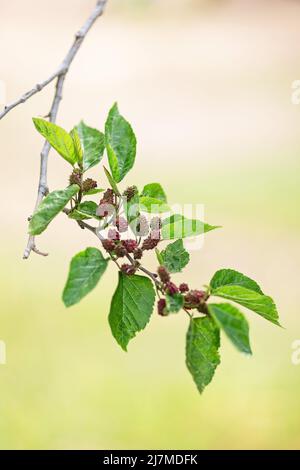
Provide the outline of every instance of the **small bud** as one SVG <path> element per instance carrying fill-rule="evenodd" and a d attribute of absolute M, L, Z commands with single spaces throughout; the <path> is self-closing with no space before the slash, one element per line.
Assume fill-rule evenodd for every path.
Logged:
<path fill-rule="evenodd" d="M 108 238 L 115 241 L 119 241 L 120 239 L 120 235 L 118 231 L 114 229 L 109 229 L 108 234 Z"/>
<path fill-rule="evenodd" d="M 80 186 L 81 186 L 81 179 L 82 175 L 80 170 L 78 169 L 74 169 L 72 173 L 69 178 L 70 185 L 71 184 L 76 184 Z"/>
<path fill-rule="evenodd" d="M 187 284 L 186 283 L 182 283 L 181 285 L 180 283 L 179 289 L 181 293 L 184 293 L 189 291 L 189 288 Z"/>
<path fill-rule="evenodd" d="M 128 201 L 129 201 L 137 194 L 138 190 L 136 186 L 132 186 L 130 187 L 129 187 L 124 191 L 123 196 L 125 196 L 127 200 Z"/>
<path fill-rule="evenodd" d="M 119 231 L 120 232 L 122 233 L 127 231 L 128 227 L 128 224 L 126 219 L 122 217 L 117 217 L 116 222 L 116 226 Z"/>
<path fill-rule="evenodd" d="M 178 287 L 172 282 L 168 282 L 166 285 L 166 291 L 169 295 L 173 295 L 179 292 Z"/>
<path fill-rule="evenodd" d="M 134 240 L 131 239 L 127 240 L 123 240 L 122 243 L 123 245 L 126 249 L 128 253 L 133 253 L 137 247 L 137 242 Z"/>
<path fill-rule="evenodd" d="M 136 267 L 130 264 L 123 264 L 121 267 L 121 271 L 125 274 L 130 276 L 135 274 L 136 270 Z"/>
<path fill-rule="evenodd" d="M 158 314 L 162 316 L 166 316 L 167 315 L 166 308 L 166 301 L 165 299 L 161 299 L 157 302 L 157 306 Z"/>
<path fill-rule="evenodd" d="M 167 283 L 170 281 L 170 275 L 166 268 L 164 266 L 160 266 L 157 271 L 160 278 L 162 282 L 166 284 Z"/>
<path fill-rule="evenodd" d="M 114 241 L 112 240 L 106 239 L 102 241 L 102 245 L 105 250 L 109 252 L 115 251 L 114 250 L 116 246 Z"/>
<path fill-rule="evenodd" d="M 114 198 L 115 194 L 113 190 L 109 188 L 105 191 L 101 200 L 100 201 L 100 205 L 103 204 L 105 204 L 114 205 L 115 201 Z"/>
<path fill-rule="evenodd" d="M 143 254 L 143 250 L 140 248 L 136 248 L 133 253 L 134 259 L 138 260 L 142 258 Z"/>
<path fill-rule="evenodd" d="M 87 192 L 93 189 L 97 188 L 97 182 L 94 180 L 90 178 L 87 178 L 87 179 L 83 181 L 82 186 L 82 190 L 83 192 Z"/>

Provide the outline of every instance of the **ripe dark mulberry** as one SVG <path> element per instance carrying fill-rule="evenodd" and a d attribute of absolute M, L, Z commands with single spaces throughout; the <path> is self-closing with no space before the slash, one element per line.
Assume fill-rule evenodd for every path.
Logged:
<path fill-rule="evenodd" d="M 123 240 L 122 243 L 123 245 L 126 249 L 128 253 L 133 253 L 134 251 L 137 247 L 137 242 L 134 240 L 130 239 L 128 240 Z"/>
<path fill-rule="evenodd" d="M 106 239 L 102 241 L 102 245 L 105 250 L 109 252 L 115 251 L 114 250 L 116 246 L 114 241 L 112 240 Z"/>
<path fill-rule="evenodd" d="M 165 299 L 161 299 L 157 302 L 157 306 L 158 314 L 162 316 L 166 316 L 167 314 L 166 309 L 165 311 L 166 307 L 166 301 Z"/>
<path fill-rule="evenodd" d="M 166 285 L 166 291 L 169 295 L 173 295 L 179 292 L 179 290 L 177 286 L 172 282 L 168 282 Z"/>
<path fill-rule="evenodd" d="M 121 267 L 121 271 L 125 274 L 130 276 L 135 274 L 136 270 L 136 267 L 130 264 L 123 264 Z"/>
<path fill-rule="evenodd" d="M 182 283 L 181 285 L 180 283 L 179 289 L 181 293 L 184 293 L 189 291 L 189 288 L 187 284 L 186 283 Z"/>
<path fill-rule="evenodd" d="M 157 271 L 160 278 L 162 282 L 166 284 L 167 283 L 170 281 L 170 275 L 166 268 L 163 266 L 159 266 L 158 270 Z"/>

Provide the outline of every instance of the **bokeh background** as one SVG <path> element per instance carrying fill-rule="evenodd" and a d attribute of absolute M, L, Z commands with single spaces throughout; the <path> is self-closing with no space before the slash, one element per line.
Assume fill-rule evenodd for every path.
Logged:
<path fill-rule="evenodd" d="M 300 5 L 298 1 L 256 0 L 110 0 L 105 15 L 92 28 L 67 77 L 58 123 L 69 129 L 83 117 L 88 124 L 102 129 L 108 109 L 116 99 L 122 112 L 132 123 L 138 139 L 138 162 L 123 184 L 161 181 L 172 203 L 204 203 L 207 222 L 222 225 L 224 229 L 207 234 L 202 250 L 192 253 L 191 263 L 176 280 L 187 279 L 194 288 L 207 283 L 217 268 L 231 267 L 254 277 L 277 302 L 285 330 L 278 328 L 248 311 L 254 355 L 251 359 L 243 356 L 223 337 L 222 362 L 211 385 L 200 397 L 184 364 L 184 346 L 187 320 L 183 314 L 163 319 L 154 314 L 149 326 L 130 345 L 128 354 L 123 353 L 111 336 L 107 320 L 111 296 L 118 280 L 112 265 L 99 285 L 80 305 L 68 310 L 63 307 L 61 297 L 70 258 L 87 245 L 96 246 L 93 238 L 60 215 L 38 241 L 39 248 L 51 252 L 47 259 L 33 255 L 27 262 L 21 259 L 27 231 L 26 219 L 31 213 L 36 193 L 42 139 L 34 130 L 30 117 L 47 114 L 53 90 L 51 86 L 9 114 L 0 124 L 1 174 L 1 268 L 0 272 L 1 306 L 0 337 L 7 345 L 7 365 L 0 365 L 0 447 L 12 449 L 138 448 L 179 449 L 291 449 L 300 448 L 300 367 L 291 363 L 292 342 L 300 337 L 299 285 L 300 263 L 299 240 L 299 198 L 300 106 L 291 104 L 292 82 L 300 78 L 299 29 Z M 8 102 L 54 71 L 69 46 L 73 36 L 93 7 L 94 0 L 11 1 L 0 0 L 0 78 L 6 85 Z M 52 151 L 49 162 L 49 185 L 52 190 L 66 186 L 69 170 L 61 159 Z M 92 172 L 104 185 L 103 171 L 98 168 Z"/>

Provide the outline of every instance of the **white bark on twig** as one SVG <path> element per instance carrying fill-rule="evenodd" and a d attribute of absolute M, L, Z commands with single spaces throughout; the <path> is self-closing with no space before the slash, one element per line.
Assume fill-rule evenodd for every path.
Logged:
<path fill-rule="evenodd" d="M 56 79 L 55 93 L 50 110 L 47 116 L 50 122 L 56 122 L 59 105 L 62 98 L 62 93 L 65 79 L 71 64 L 87 34 L 95 22 L 103 13 L 108 0 L 98 0 L 91 14 L 82 27 L 76 34 L 74 41 L 66 56 L 61 64 L 55 72 L 42 82 L 36 85 L 15 101 L 7 105 L 0 114 L 0 120 L 5 116 L 13 109 L 17 106 L 25 102 L 34 95 L 42 90 L 49 84 Z M 47 178 L 48 157 L 50 149 L 50 144 L 46 141 L 43 146 L 40 158 L 40 172 L 37 197 L 34 209 L 34 212 L 48 191 Z M 48 255 L 40 251 L 36 248 L 34 236 L 30 236 L 22 258 L 27 259 L 30 255 L 31 251 L 44 256 Z"/>

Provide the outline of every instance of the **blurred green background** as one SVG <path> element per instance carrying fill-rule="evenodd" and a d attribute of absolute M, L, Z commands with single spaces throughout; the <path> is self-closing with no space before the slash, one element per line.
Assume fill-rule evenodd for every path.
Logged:
<path fill-rule="evenodd" d="M 34 130 L 30 117 L 47 114 L 52 93 L 51 87 L 8 115 L 0 124 L 1 172 L 1 310 L 0 337 L 7 345 L 7 365 L 0 365 L 0 447 L 12 449 L 138 448 L 175 449 L 246 449 L 300 448 L 300 367 L 291 363 L 292 342 L 300 337 L 299 290 L 300 259 L 299 182 L 299 143 L 300 107 L 291 104 L 291 84 L 300 77 L 299 44 L 299 3 L 291 0 L 278 1 L 114 0 L 88 36 L 68 75 L 58 122 L 69 129 L 83 117 L 89 125 L 101 128 L 110 105 L 118 99 L 121 111 L 132 123 L 138 139 L 138 162 L 123 184 L 161 181 L 172 203 L 204 203 L 206 222 L 223 225 L 223 229 L 207 234 L 203 248 L 193 253 L 190 265 L 176 279 L 188 280 L 194 288 L 207 283 L 216 269 L 229 266 L 255 278 L 277 302 L 284 329 L 277 328 L 248 311 L 254 355 L 251 359 L 241 355 L 223 338 L 222 361 L 214 380 L 200 397 L 184 365 L 184 346 L 187 320 L 183 314 L 163 319 L 154 314 L 149 326 L 133 340 L 126 355 L 111 337 L 107 319 L 111 297 L 117 281 L 117 274 L 112 265 L 96 290 L 76 307 L 66 310 L 60 300 L 71 256 L 88 245 L 95 246 L 94 238 L 60 216 L 38 241 L 39 248 L 51 252 L 47 259 L 33 255 L 27 262 L 21 259 L 26 237 L 26 219 L 31 212 L 36 192 L 41 138 Z M 94 0 L 72 0 L 44 2 L 39 10 L 33 0 L 13 2 L 2 0 L 0 26 L 1 79 L 6 83 L 7 101 L 12 100 L 55 69 L 70 43 L 73 34 L 93 7 Z M 53 151 L 49 161 L 49 183 L 52 190 L 65 186 L 69 170 Z M 92 173 L 104 184 L 104 176 L 99 167 Z"/>

